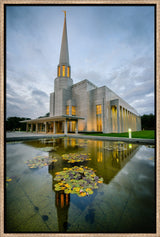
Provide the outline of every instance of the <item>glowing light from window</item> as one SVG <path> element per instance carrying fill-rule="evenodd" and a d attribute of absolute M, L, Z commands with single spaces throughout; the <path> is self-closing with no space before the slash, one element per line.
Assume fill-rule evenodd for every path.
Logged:
<path fill-rule="evenodd" d="M 101 114 L 102 112 L 101 105 L 96 105 L 96 114 Z"/>
<path fill-rule="evenodd" d="M 62 76 L 65 77 L 65 66 L 62 66 Z"/>
<path fill-rule="evenodd" d="M 76 107 L 74 106 L 72 106 L 72 115 L 76 115 Z"/>
<path fill-rule="evenodd" d="M 71 76 L 70 75 L 70 69 L 71 68 L 67 67 L 67 77 Z"/>
<path fill-rule="evenodd" d="M 100 132 L 102 131 L 102 116 L 101 118 L 102 114 L 102 106 L 100 105 L 96 105 L 96 113 L 97 127 L 97 131 Z"/>
<path fill-rule="evenodd" d="M 66 106 L 66 115 L 69 115 L 69 106 Z"/>
<path fill-rule="evenodd" d="M 60 77 L 60 66 L 58 66 L 58 77 Z"/>

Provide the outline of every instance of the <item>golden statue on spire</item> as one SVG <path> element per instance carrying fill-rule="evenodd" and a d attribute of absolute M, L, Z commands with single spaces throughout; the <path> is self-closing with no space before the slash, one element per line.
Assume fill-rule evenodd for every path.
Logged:
<path fill-rule="evenodd" d="M 66 18 L 66 11 L 64 9 L 63 11 L 65 15 Z"/>

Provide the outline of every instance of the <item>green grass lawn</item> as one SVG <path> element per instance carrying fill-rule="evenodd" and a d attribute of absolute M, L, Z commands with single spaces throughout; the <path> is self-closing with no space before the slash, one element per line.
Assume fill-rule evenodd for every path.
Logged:
<path fill-rule="evenodd" d="M 149 139 L 154 139 L 155 137 L 155 131 L 153 130 L 146 130 L 142 131 L 138 131 L 132 132 L 132 138 L 136 138 Z M 124 133 L 111 133 L 107 134 L 103 133 L 105 134 L 99 133 L 86 133 L 86 135 L 102 136 L 115 137 L 127 137 L 127 138 L 129 137 L 128 132 Z"/>

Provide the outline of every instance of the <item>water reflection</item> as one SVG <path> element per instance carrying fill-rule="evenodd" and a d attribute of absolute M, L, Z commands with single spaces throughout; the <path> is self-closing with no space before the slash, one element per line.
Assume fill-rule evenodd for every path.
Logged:
<path fill-rule="evenodd" d="M 66 232 L 68 227 L 68 212 L 70 204 L 70 194 L 65 194 L 64 191 L 58 191 L 60 192 L 55 192 L 55 197 L 56 195 L 55 201 L 55 205 L 57 209 L 57 213 L 58 221 L 59 232 Z"/>
<path fill-rule="evenodd" d="M 90 153 L 91 160 L 88 160 L 83 163 L 84 166 L 90 167 L 96 171 L 96 175 L 103 178 L 103 182 L 108 185 L 110 182 L 126 164 L 135 154 L 138 150 L 139 146 L 135 144 L 129 144 L 121 142 L 98 141 L 75 139 L 64 138 L 62 139 L 57 139 L 34 141 L 27 141 L 26 144 L 37 148 L 41 148 L 50 147 L 55 148 L 49 152 L 49 157 L 57 157 L 57 163 L 51 163 L 48 167 L 48 171 L 52 178 L 52 188 L 55 193 L 55 205 L 57 209 L 58 224 L 59 228 L 59 232 L 66 232 L 69 226 L 68 219 L 68 211 L 69 211 L 71 195 L 75 195 L 76 194 L 65 193 L 64 190 L 55 191 L 55 183 L 54 179 L 56 175 L 56 172 L 62 171 L 64 167 L 71 168 L 75 166 L 79 166 L 83 164 L 81 163 L 69 163 L 65 160 L 61 159 L 63 154 L 75 153 L 75 152 L 79 153 L 83 152 Z M 83 202 L 86 202 L 86 198 L 90 199 L 90 196 L 86 197 L 80 197 L 76 196 L 77 200 L 81 199 L 80 200 L 81 205 L 83 205 Z"/>

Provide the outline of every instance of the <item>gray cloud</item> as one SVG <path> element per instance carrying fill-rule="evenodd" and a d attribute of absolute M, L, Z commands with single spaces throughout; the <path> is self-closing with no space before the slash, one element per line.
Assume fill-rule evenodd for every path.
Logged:
<path fill-rule="evenodd" d="M 41 97 L 47 97 L 48 99 L 48 95 L 43 91 L 36 89 L 35 88 L 32 92 L 33 97 L 34 96 Z"/>
<path fill-rule="evenodd" d="M 34 88 L 30 93 L 29 90 L 26 90 L 26 96 L 24 96 L 24 92 L 20 93 L 17 89 L 14 89 L 8 82 L 7 85 L 7 117 L 16 116 L 22 117 L 26 117 L 35 118 L 40 116 L 43 115 L 49 111 L 49 97 L 45 92 Z"/>
<path fill-rule="evenodd" d="M 70 59 L 73 81 L 75 83 L 86 78 L 98 86 L 106 85 L 137 109 L 139 113 L 146 111 L 153 111 L 154 103 L 152 94 L 154 93 L 154 38 L 153 34 L 154 26 L 154 20 L 153 7 L 93 7 L 72 7 L 66 6 Z M 54 79 L 57 73 L 57 66 L 59 59 L 60 48 L 63 25 L 63 7 L 47 7 L 7 6 L 7 39 L 7 104 L 7 113 L 14 115 L 19 110 L 19 115 L 23 114 L 28 117 L 37 117 L 48 112 L 49 102 L 49 93 L 53 91 L 54 83 Z"/>

